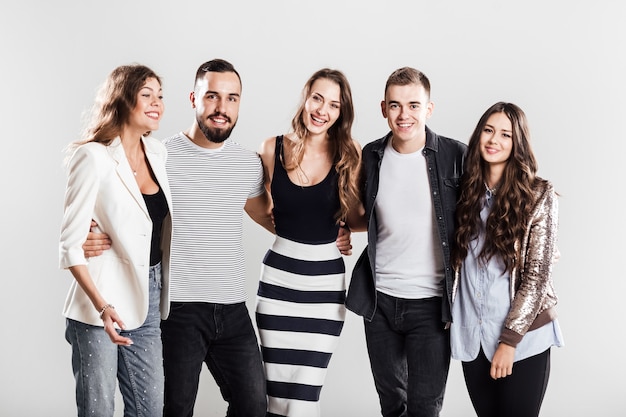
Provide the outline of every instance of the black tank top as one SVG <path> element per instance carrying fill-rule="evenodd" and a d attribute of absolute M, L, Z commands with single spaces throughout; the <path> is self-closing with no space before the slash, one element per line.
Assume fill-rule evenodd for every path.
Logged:
<path fill-rule="evenodd" d="M 335 215 L 340 207 L 338 194 L 337 175 L 334 164 L 325 178 L 320 183 L 310 186 L 300 186 L 293 183 L 289 178 L 281 160 L 284 159 L 283 150 L 283 136 L 277 136 L 276 141 L 274 168 L 271 190 L 274 206 L 273 213 L 277 235 L 297 242 L 314 244 L 329 243 L 336 240 L 338 232 L 338 226 L 335 219 Z"/>
<path fill-rule="evenodd" d="M 169 211 L 167 201 L 160 186 L 158 192 L 152 195 L 142 194 L 148 210 L 151 219 L 153 224 L 152 232 L 150 258 L 150 265 L 153 266 L 157 264 L 161 261 L 162 257 L 161 243 L 162 227 L 163 221 Z"/>

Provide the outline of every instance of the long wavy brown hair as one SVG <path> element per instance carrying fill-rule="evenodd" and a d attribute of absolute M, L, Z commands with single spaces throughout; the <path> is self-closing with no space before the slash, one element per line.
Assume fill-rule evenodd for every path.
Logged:
<path fill-rule="evenodd" d="M 340 88 L 340 114 L 338 118 L 328 131 L 331 148 L 331 156 L 338 174 L 338 185 L 340 208 L 336 215 L 337 221 L 345 221 L 351 207 L 359 203 L 358 177 L 359 173 L 360 156 L 358 150 L 354 144 L 351 132 L 354 116 L 353 100 L 350 85 L 344 74 L 337 70 L 325 68 L 314 73 L 306 83 L 303 89 L 301 103 L 291 123 L 296 140 L 292 149 L 290 161 L 284 161 L 285 169 L 290 170 L 297 169 L 303 158 L 305 141 L 308 133 L 303 117 L 305 110 L 305 102 L 309 98 L 313 84 L 319 79 L 327 79 L 337 84 Z"/>
<path fill-rule="evenodd" d="M 74 147 L 89 142 L 96 142 L 108 145 L 120 134 L 124 125 L 128 122 L 130 114 L 137 104 L 137 95 L 148 78 L 155 78 L 161 85 L 161 79 L 154 71 L 144 65 L 135 64 L 118 66 L 109 75 L 98 91 L 94 104 L 89 115 L 89 119 L 83 132 L 81 140 L 72 144 Z"/>
<path fill-rule="evenodd" d="M 456 211 L 457 225 L 455 237 L 456 245 L 452 253 L 452 265 L 458 269 L 467 255 L 470 242 L 477 237 L 483 227 L 480 214 L 483 203 L 488 167 L 480 154 L 480 136 L 489 117 L 495 113 L 504 113 L 512 123 L 512 150 L 493 198 L 492 207 L 485 224 L 485 243 L 478 257 L 485 262 L 494 256 L 500 257 L 508 271 L 517 266 L 520 258 L 514 243 L 523 236 L 534 201 L 532 189 L 534 182 L 540 180 L 536 175 L 538 166 L 530 144 L 530 136 L 525 113 L 516 104 L 499 102 L 489 108 L 481 117 L 469 141 L 465 164 L 465 170 L 461 180 L 459 200 Z"/>

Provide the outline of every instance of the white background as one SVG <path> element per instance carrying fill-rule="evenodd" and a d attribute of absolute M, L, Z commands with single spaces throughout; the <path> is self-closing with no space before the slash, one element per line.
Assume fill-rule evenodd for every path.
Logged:
<path fill-rule="evenodd" d="M 243 77 L 243 92 L 240 119 L 232 138 L 255 151 L 263 139 L 287 131 L 305 81 L 316 70 L 326 66 L 343 70 L 352 84 L 356 114 L 353 134 L 363 145 L 387 133 L 387 126 L 378 109 L 387 75 L 405 64 L 422 70 L 430 77 L 435 111 L 428 125 L 437 132 L 466 142 L 481 113 L 497 100 L 513 101 L 527 112 L 541 176 L 552 180 L 560 196 L 560 247 L 562 257 L 553 274 L 560 300 L 558 307 L 566 346 L 552 351 L 552 373 L 541 416 L 621 416 L 626 415 L 624 333 L 625 274 L 624 269 L 624 152 L 626 14 L 622 1 L 431 1 L 235 1 L 68 1 L 3 0 L 0 7 L 0 115 L 3 147 L 0 156 L 2 212 L 0 315 L 3 324 L 0 358 L 0 416 L 75 416 L 74 385 L 61 308 L 71 279 L 69 273 L 58 269 L 58 240 L 65 183 L 62 149 L 80 135 L 82 113 L 92 104 L 96 88 L 117 65 L 138 62 L 152 67 L 162 77 L 167 111 L 155 136 L 162 139 L 190 126 L 194 118 L 188 99 L 198 65 L 217 56 L 231 61 Z M 365 348 L 361 320 L 349 312 L 338 352 L 333 356 L 320 402 L 324 417 L 380 415 Z M 250 308 L 254 309 L 254 296 L 262 257 L 273 239 L 247 218 L 245 234 Z M 473 415 L 458 362 L 452 363 L 442 417 L 461 417 Z M 196 410 L 196 416 L 224 416 L 226 407 L 209 373 L 204 370 Z M 365 244 L 364 235 L 354 234 L 355 255 L 347 259 L 348 272 Z"/>

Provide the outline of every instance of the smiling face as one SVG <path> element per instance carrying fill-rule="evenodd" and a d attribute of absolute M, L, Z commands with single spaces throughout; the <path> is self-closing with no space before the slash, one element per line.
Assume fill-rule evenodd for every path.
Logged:
<path fill-rule="evenodd" d="M 146 132 L 158 130 L 159 126 L 159 122 L 164 112 L 164 106 L 161 86 L 157 79 L 153 78 L 147 78 L 143 86 L 137 94 L 136 105 L 130 113 L 128 120 L 128 126 L 132 129 L 144 134 Z"/>
<path fill-rule="evenodd" d="M 332 80 L 325 78 L 319 78 L 312 84 L 309 95 L 304 104 L 304 111 L 302 115 L 303 122 L 310 135 L 325 135 L 330 127 L 332 127 L 339 117 L 341 112 L 341 95 L 340 86 Z"/>
<path fill-rule="evenodd" d="M 489 165 L 491 169 L 499 167 L 501 169 L 505 166 L 511 155 L 513 146 L 513 131 L 511 122 L 504 112 L 496 112 L 489 117 L 482 129 L 480 136 L 480 147 L 479 147 L 481 158 Z"/>
<path fill-rule="evenodd" d="M 220 143 L 226 140 L 230 135 L 237 122 L 240 104 L 241 90 L 241 84 L 236 72 L 217 72 L 209 71 L 201 78 L 197 80 L 194 92 L 190 93 L 192 105 L 196 112 L 196 120 L 199 128 L 209 142 Z M 205 143 L 197 143 L 201 146 L 208 145 Z"/>
<path fill-rule="evenodd" d="M 423 85 L 412 83 L 405 85 L 390 85 L 385 92 L 385 100 L 381 102 L 381 108 L 383 115 L 387 120 L 393 136 L 392 141 L 394 148 L 399 152 L 404 153 L 415 152 L 424 146 L 426 136 L 425 132 L 426 122 L 428 118 L 432 115 L 433 104 L 430 100 L 429 95 Z"/>

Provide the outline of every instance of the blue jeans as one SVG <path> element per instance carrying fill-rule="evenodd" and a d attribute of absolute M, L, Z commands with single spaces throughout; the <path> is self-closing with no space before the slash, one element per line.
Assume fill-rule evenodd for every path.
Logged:
<path fill-rule="evenodd" d="M 440 415 L 450 362 L 450 346 L 449 333 L 441 319 L 441 307 L 442 299 L 438 297 L 423 299 L 401 299 L 377 292 L 377 308 L 371 322 L 365 321 L 365 333 L 370 363 L 381 406 L 382 417 L 435 417 Z"/>
<path fill-rule="evenodd" d="M 227 417 L 264 417 L 267 409 L 265 379 L 258 341 L 245 303 L 229 304 L 217 304 L 198 302 L 172 302 L 169 317 L 161 323 L 163 337 L 165 380 L 165 399 L 164 416 L 177 417 L 192 417 L 197 394 L 202 364 L 206 364 L 220 389 L 222 396 L 228 403 Z"/>
<path fill-rule="evenodd" d="M 76 385 L 76 400 L 79 417 L 87 416 L 94 417 L 112 417 L 114 413 L 114 404 L 117 379 L 124 403 L 124 417 L 148 417 L 161 416 L 163 409 L 163 394 L 164 378 L 162 362 L 162 352 L 160 320 L 161 264 L 149 268 L 149 308 L 147 318 L 140 328 L 118 332 L 122 335 L 130 338 L 134 341 L 132 346 L 119 346 L 112 343 L 102 327 L 90 325 L 67 318 L 65 337 L 72 347 L 72 364 Z"/>

